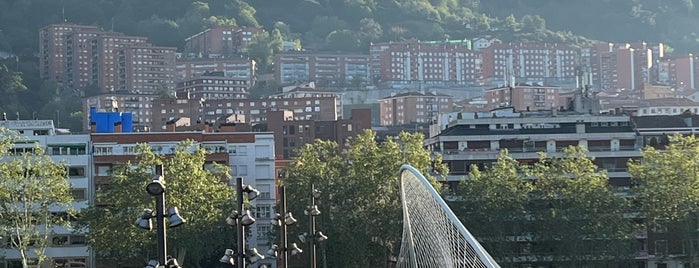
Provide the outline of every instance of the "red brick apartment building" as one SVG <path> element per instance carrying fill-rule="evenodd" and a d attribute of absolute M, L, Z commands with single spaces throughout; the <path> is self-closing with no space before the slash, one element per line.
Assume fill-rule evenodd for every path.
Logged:
<path fill-rule="evenodd" d="M 560 95 L 560 87 L 548 86 L 539 83 L 519 83 L 512 87 L 499 87 L 491 89 L 485 91 L 484 98 L 487 102 L 485 111 L 505 107 L 513 107 L 515 111 L 536 111 L 557 109 L 565 105 L 562 101 Z"/>
<path fill-rule="evenodd" d="M 452 112 L 453 110 L 453 97 L 451 96 L 434 92 L 408 92 L 406 93 L 396 94 L 380 99 L 380 124 L 383 126 L 396 126 L 417 123 L 431 123 L 437 119 L 438 114 Z"/>
<path fill-rule="evenodd" d="M 64 77 L 65 67 L 67 61 L 65 56 L 67 51 L 73 51 L 73 45 L 78 46 L 80 53 L 87 48 L 85 44 L 79 44 L 87 41 L 80 37 L 75 41 L 75 37 L 71 37 L 71 43 L 66 45 L 67 38 L 76 32 L 90 35 L 96 33 L 101 32 L 101 30 L 95 26 L 89 26 L 66 23 L 63 24 L 55 24 L 44 27 L 39 30 L 39 59 L 40 77 L 43 79 L 51 79 L 58 82 L 62 82 Z"/>
<path fill-rule="evenodd" d="M 584 66 L 589 66 L 589 70 L 592 80 L 594 86 L 602 90 L 613 89 L 627 89 L 634 90 L 641 89 L 644 83 L 652 82 L 653 78 L 654 62 L 663 56 L 661 43 L 654 46 L 646 43 L 600 43 L 581 50 L 581 64 Z"/>
<path fill-rule="evenodd" d="M 371 129 L 371 109 L 353 109 L 349 119 L 327 120 L 294 120 L 294 112 L 290 111 L 277 111 L 269 113 L 267 124 L 267 131 L 273 132 L 275 136 L 275 154 L 285 159 L 290 159 L 296 156 L 296 149 L 302 147 L 308 143 L 312 143 L 317 139 L 329 140 L 337 142 L 340 146 L 344 146 L 348 138 L 350 138 L 362 133 L 366 129 Z"/>
<path fill-rule="evenodd" d="M 263 29 L 255 27 L 224 26 L 220 26 L 215 28 L 211 28 L 198 33 L 185 39 L 185 57 L 192 58 L 202 56 L 206 58 L 229 58 L 233 55 L 246 51 L 246 45 L 252 40 L 253 36 L 263 31 Z"/>

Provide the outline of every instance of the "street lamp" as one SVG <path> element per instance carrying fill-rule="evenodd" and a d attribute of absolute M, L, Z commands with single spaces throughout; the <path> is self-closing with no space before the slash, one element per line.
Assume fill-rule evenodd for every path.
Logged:
<path fill-rule="evenodd" d="M 176 227 L 183 224 L 187 221 L 180 216 L 177 207 L 168 208 L 166 215 L 165 196 L 166 190 L 163 169 L 163 165 L 156 165 L 155 170 L 155 174 L 151 182 L 146 186 L 146 190 L 150 195 L 155 197 L 156 203 L 156 210 L 148 209 L 144 209 L 144 213 L 136 220 L 135 224 L 140 228 L 148 230 L 152 230 L 153 226 L 152 222 L 152 218 L 156 219 L 158 246 L 158 260 L 150 260 L 145 267 L 150 268 L 166 267 L 167 268 L 180 268 L 180 266 L 175 258 L 167 254 L 166 228 L 165 223 L 165 218 L 168 217 L 168 227 Z"/>
<path fill-rule="evenodd" d="M 280 198 L 279 207 L 281 214 L 277 213 L 275 217 L 271 220 L 272 225 L 279 227 L 280 233 L 280 245 L 274 244 L 271 247 L 267 252 L 267 255 L 275 258 L 279 255 L 281 255 L 281 268 L 288 268 L 288 256 L 290 252 L 292 256 L 303 252 L 294 242 L 288 247 L 287 226 L 294 225 L 297 221 L 291 212 L 287 212 L 285 186 L 281 185 L 278 189 L 279 196 Z"/>
<path fill-rule="evenodd" d="M 236 210 L 233 210 L 226 220 L 227 224 L 237 226 L 237 252 L 231 249 L 226 249 L 224 255 L 220 260 L 220 262 L 232 265 L 238 265 L 235 267 L 243 268 L 247 267 L 246 261 L 252 264 L 264 258 L 264 255 L 258 253 L 256 248 L 246 250 L 246 233 L 246 227 L 255 223 L 255 218 L 250 210 L 244 210 L 243 201 L 243 194 L 248 195 L 248 200 L 252 200 L 258 197 L 260 193 L 258 190 L 249 185 L 244 185 L 242 176 L 235 179 L 237 203 L 236 201 Z M 233 182 L 231 179 L 231 185 Z"/>
<path fill-rule="evenodd" d="M 310 268 L 317 268 L 316 247 L 316 241 L 319 242 L 325 241 L 329 238 L 322 233 L 322 232 L 316 229 L 316 217 L 320 215 L 321 213 L 317 206 L 315 202 L 316 198 L 320 198 L 321 192 L 315 188 L 314 184 L 311 185 L 310 199 L 311 203 L 304 212 L 304 214 L 309 216 L 309 232 L 303 234 L 298 237 L 303 242 L 308 240 L 310 244 L 309 248 Z"/>

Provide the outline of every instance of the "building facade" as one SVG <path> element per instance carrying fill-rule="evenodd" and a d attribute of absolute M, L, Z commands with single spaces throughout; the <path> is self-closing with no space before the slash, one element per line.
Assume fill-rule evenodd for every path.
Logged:
<path fill-rule="evenodd" d="M 217 73 L 208 73 L 195 77 L 183 80 L 177 83 L 175 90 L 177 95 L 185 96 L 189 94 L 191 98 L 218 99 L 247 99 L 249 94 L 249 85 L 247 79 L 225 77 L 221 71 Z"/>
<path fill-rule="evenodd" d="M 101 31 L 95 26 L 89 26 L 65 23 L 61 24 L 54 24 L 44 27 L 39 30 L 39 66 L 41 79 L 50 79 L 59 82 L 63 82 L 65 71 L 65 65 L 67 61 L 65 56 L 68 51 L 74 52 L 73 45 L 80 46 L 80 40 L 76 40 L 72 36 L 71 42 L 66 45 L 67 37 L 75 33 L 92 33 Z"/>
<path fill-rule="evenodd" d="M 211 28 L 198 33 L 185 39 L 185 54 L 186 58 L 194 58 L 198 57 L 211 58 L 231 58 L 240 53 L 247 52 L 246 46 L 252 40 L 253 36 L 263 31 L 263 29 L 255 27 L 237 26 L 218 26 L 220 27 Z"/>
<path fill-rule="evenodd" d="M 451 96 L 434 92 L 406 92 L 408 93 L 397 94 L 386 97 L 379 100 L 380 104 L 380 124 L 383 126 L 394 126 L 418 123 L 431 123 L 435 121 L 439 114 L 453 111 L 453 99 Z"/>
<path fill-rule="evenodd" d="M 177 81 L 179 81 L 210 73 L 222 72 L 225 77 L 229 77 L 235 79 L 245 79 L 250 87 L 254 86 L 256 79 L 256 71 L 257 69 L 255 61 L 249 58 L 241 58 L 235 59 L 231 58 L 223 59 L 184 59 L 178 58 L 176 62 Z"/>
<path fill-rule="evenodd" d="M 145 46 L 131 46 L 122 48 L 116 52 L 116 59 L 117 65 L 116 69 L 117 81 L 116 89 L 120 90 L 127 90 L 131 92 L 147 94 L 158 94 L 166 90 L 173 90 L 175 81 L 175 56 L 176 48 L 172 47 L 160 47 L 147 45 Z"/>
<path fill-rule="evenodd" d="M 293 84 L 313 82 L 320 86 L 327 87 L 357 87 L 369 84 L 370 79 L 369 74 L 370 71 L 368 55 L 354 54 L 306 53 L 308 52 L 286 52 L 275 55 L 275 64 L 276 68 L 275 79 L 283 84 Z"/>
<path fill-rule="evenodd" d="M 9 121 L 0 121 L 0 128 L 5 127 L 18 132 L 27 139 L 28 142 L 16 143 L 11 153 L 19 153 L 33 149 L 37 145 L 43 148 L 55 163 L 64 162 L 67 168 L 73 198 L 72 209 L 79 210 L 90 206 L 94 197 L 94 191 L 92 183 L 92 174 L 90 148 L 90 136 L 85 134 L 81 135 L 61 135 L 54 126 L 52 120 L 13 120 Z M 49 238 L 49 243 L 45 254 L 53 260 L 53 265 L 40 267 L 79 267 L 83 268 L 94 267 L 94 254 L 88 245 L 85 233 L 62 227 L 55 227 Z M 19 251 L 3 248 L 0 252 L 4 258 L 0 262 L 0 267 L 21 267 Z M 52 212 L 57 216 L 63 217 L 70 220 L 75 225 L 75 219 L 70 218 L 64 209 Z"/>
<path fill-rule="evenodd" d="M 487 101 L 489 110 L 504 107 L 512 107 L 517 111 L 537 111 L 544 110 L 559 109 L 563 106 L 561 98 L 559 94 L 561 88 L 552 86 L 546 86 L 540 83 L 534 83 L 530 84 L 524 83 L 519 83 L 512 87 L 500 87 L 486 90 L 483 98 Z"/>
<path fill-rule="evenodd" d="M 577 66 L 576 59 L 577 51 L 573 48 L 569 46 L 560 44 L 538 43 L 514 43 L 498 44 L 496 43 L 483 49 L 483 77 L 492 82 L 508 83 L 512 84 L 511 80 L 519 81 L 551 83 L 570 80 L 574 80 L 576 75 L 575 71 Z"/>
<path fill-rule="evenodd" d="M 372 44 L 370 48 L 371 68 L 372 79 L 374 83 L 388 86 L 420 89 L 425 86 L 444 86 L 473 85 L 480 84 L 483 77 L 483 61 L 481 52 L 471 50 L 471 42 L 431 42 L 407 41 L 405 42 L 396 42 Z"/>

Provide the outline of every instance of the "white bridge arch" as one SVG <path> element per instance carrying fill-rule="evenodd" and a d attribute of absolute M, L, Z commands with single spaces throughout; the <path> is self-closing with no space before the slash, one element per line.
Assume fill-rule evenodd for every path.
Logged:
<path fill-rule="evenodd" d="M 403 165 L 400 170 L 401 196 L 403 215 L 403 231 L 402 242 L 397 267 L 402 268 L 448 268 L 452 267 L 459 268 L 496 268 L 500 267 L 463 225 L 429 182 L 419 171 L 409 165 Z"/>

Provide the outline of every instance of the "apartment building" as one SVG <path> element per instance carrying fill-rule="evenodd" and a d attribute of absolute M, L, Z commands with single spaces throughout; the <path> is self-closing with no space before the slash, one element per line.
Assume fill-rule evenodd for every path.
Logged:
<path fill-rule="evenodd" d="M 268 98 L 273 99 L 292 99 L 296 98 L 300 99 L 307 98 L 335 98 L 336 107 L 335 110 L 336 114 L 335 118 L 339 118 L 343 116 L 344 112 L 344 103 L 343 99 L 344 93 L 339 91 L 335 91 L 317 88 L 315 82 L 309 82 L 309 83 L 297 86 L 288 86 L 282 88 L 282 93 L 270 95 Z M 314 111 L 323 108 L 319 107 L 313 107 Z M 307 105 L 310 105 L 310 101 L 307 101 Z M 302 112 L 296 111 L 298 115 Z M 315 103 L 317 101 L 311 100 Z"/>
<path fill-rule="evenodd" d="M 81 37 L 76 38 L 72 37 L 70 43 L 66 43 L 68 37 L 75 33 L 80 33 L 89 34 L 101 31 L 98 27 L 94 26 L 79 25 L 70 23 L 63 23 L 59 24 L 54 24 L 44 27 L 39 30 L 39 62 L 40 78 L 45 79 L 49 79 L 62 83 L 65 75 L 65 66 L 68 61 L 65 54 L 70 50 L 75 55 L 76 51 L 73 46 L 77 46 L 77 48 L 82 48 L 80 42 Z M 82 50 L 78 49 L 79 53 L 82 53 Z"/>
<path fill-rule="evenodd" d="M 199 146 L 210 152 L 206 157 L 206 161 L 219 163 L 230 167 L 232 177 L 245 177 L 245 183 L 254 187 L 260 191 L 260 196 L 251 202 L 256 210 L 256 224 L 249 226 L 247 230 L 252 235 L 247 238 L 248 246 L 257 248 L 261 252 L 267 252 L 272 241 L 268 241 L 272 226 L 270 222 L 275 214 L 274 207 L 276 203 L 276 186 L 274 135 L 269 132 L 200 132 L 156 132 L 147 133 L 143 132 L 125 133 L 91 133 L 90 137 L 94 149 L 92 162 L 94 171 L 94 189 L 98 189 L 109 182 L 110 171 L 114 164 L 124 162 L 135 159 L 135 145 L 145 142 L 158 153 L 167 154 L 172 154 L 177 143 L 183 140 L 191 139 Z M 272 265 L 276 260 L 261 260 L 262 264 Z M 111 124 L 113 122 L 96 122 L 98 130 L 103 123 Z M 222 214 L 222 221 L 228 215 Z M 231 196 L 235 192 L 232 187 Z"/>
<path fill-rule="evenodd" d="M 18 132 L 25 138 L 26 142 L 16 143 L 12 152 L 22 152 L 26 150 L 32 150 L 37 144 L 42 147 L 55 163 L 63 162 L 67 166 L 69 179 L 72 186 L 71 192 L 74 199 L 71 207 L 77 210 L 85 208 L 92 204 L 94 198 L 90 149 L 90 136 L 85 134 L 81 135 L 69 134 L 62 135 L 55 127 L 52 120 L 8 120 L 0 122 L 0 127 L 5 127 Z M 79 267 L 83 268 L 94 267 L 94 255 L 91 249 L 87 246 L 85 234 L 66 227 L 55 227 L 49 239 L 49 244 L 45 254 L 55 261 L 53 267 L 67 268 L 72 267 Z M 21 267 L 19 252 L 11 249 L 0 249 L 3 258 L 0 262 L 0 267 Z M 57 216 L 69 218 L 67 213 L 61 209 L 53 212 Z"/>
<path fill-rule="evenodd" d="M 187 58 L 203 57 L 206 58 L 231 58 L 240 53 L 247 52 L 246 47 L 255 35 L 263 31 L 263 29 L 255 27 L 239 26 L 228 25 L 230 26 L 221 26 L 205 30 L 189 37 L 185 39 L 185 54 Z"/>
<path fill-rule="evenodd" d="M 398 94 L 392 94 L 379 100 L 380 110 L 380 124 L 383 126 L 394 126 L 418 123 L 431 123 L 435 121 L 439 114 L 453 111 L 453 97 L 448 95 L 442 94 L 435 92 L 422 92 L 409 92 Z"/>
<path fill-rule="evenodd" d="M 187 59 L 177 58 L 176 63 L 177 81 L 179 81 L 206 74 L 207 73 L 213 73 L 222 72 L 223 76 L 235 79 L 246 79 L 248 87 L 254 86 L 256 81 L 256 62 L 249 58 L 237 58 L 215 59 L 198 58 L 192 59 Z"/>
<path fill-rule="evenodd" d="M 283 84 L 291 84 L 313 82 L 320 86 L 327 87 L 357 87 L 369 84 L 370 78 L 369 55 L 353 54 L 313 53 L 303 52 L 285 52 L 275 55 L 275 64 L 276 68 L 275 79 Z"/>
<path fill-rule="evenodd" d="M 214 72 L 210 73 L 205 73 L 200 76 L 185 79 L 177 83 L 175 90 L 177 95 L 185 96 L 189 94 L 191 98 L 218 99 L 247 99 L 249 94 L 249 87 L 248 80 L 239 78 L 226 77 L 223 72 Z"/>
<path fill-rule="evenodd" d="M 569 46 L 560 44 L 538 43 L 513 43 L 499 44 L 495 43 L 482 49 L 483 55 L 483 77 L 491 82 L 512 83 L 511 80 L 522 81 L 550 83 L 557 82 L 574 81 L 576 75 L 575 71 L 577 66 L 576 59 L 577 51 L 573 48 Z"/>
<path fill-rule="evenodd" d="M 312 120 L 327 121 L 336 120 L 338 116 L 337 110 L 337 99 L 333 97 L 300 97 L 256 99 L 210 99 L 196 98 L 189 94 L 165 99 L 161 98 L 153 99 L 152 113 L 149 120 L 152 131 L 166 131 L 168 122 L 174 120 L 185 118 L 189 120 L 189 124 L 226 121 L 233 115 L 239 123 L 247 123 L 253 125 L 267 122 L 269 114 L 274 111 L 290 110 L 294 112 L 294 120 Z"/>
<path fill-rule="evenodd" d="M 691 54 L 682 55 L 669 59 L 663 59 L 658 64 L 658 78 L 657 82 L 661 84 L 668 85 L 679 90 L 687 90 L 696 89 L 699 84 L 699 68 L 697 68 L 699 62 L 699 58 L 690 53 Z"/>
<path fill-rule="evenodd" d="M 483 97 L 487 102 L 487 106 L 488 110 L 504 107 L 512 107 L 517 111 L 535 111 L 557 109 L 567 106 L 559 95 L 560 91 L 560 87 L 550 86 L 538 82 L 536 83 L 519 83 L 514 86 L 504 86 L 486 90 Z"/>
<path fill-rule="evenodd" d="M 593 84 L 597 88 L 602 90 L 613 89 L 625 89 L 636 90 L 642 88 L 644 83 L 648 83 L 653 80 L 654 64 L 660 58 L 654 58 L 655 56 L 662 57 L 662 43 L 656 46 L 652 46 L 645 43 L 599 43 L 581 50 L 581 64 L 584 66 L 589 66 Z"/>
<path fill-rule="evenodd" d="M 329 120 L 323 121 L 317 120 L 295 119 L 294 111 L 278 111 L 270 112 L 267 123 L 267 131 L 273 132 L 275 136 L 275 155 L 279 156 L 283 159 L 291 159 L 297 156 L 296 149 L 301 148 L 306 144 L 315 142 L 316 139 L 335 141 L 339 146 L 344 147 L 348 139 L 362 133 L 366 129 L 371 129 L 371 109 L 355 109 L 351 111 L 351 117 L 346 119 Z"/>
<path fill-rule="evenodd" d="M 438 86 L 471 85 L 480 84 L 483 77 L 483 68 L 484 63 L 480 52 L 471 50 L 471 43 L 461 40 L 449 41 L 441 42 L 425 42 L 415 41 L 380 43 L 372 44 L 370 48 L 371 68 L 372 81 L 382 85 L 395 87 L 420 89 L 425 86 Z"/>
<path fill-rule="evenodd" d="M 118 82 L 118 65 L 119 61 L 118 54 L 120 50 L 130 46 L 141 46 L 146 45 L 147 41 L 146 37 L 127 36 L 120 33 L 109 33 L 98 36 L 91 40 L 92 62 L 91 73 L 92 81 L 99 89 L 101 93 L 113 92 L 119 89 Z"/>
<path fill-rule="evenodd" d="M 126 90 L 137 93 L 148 94 L 158 94 L 166 90 L 173 90 L 175 81 L 175 56 L 176 48 L 172 47 L 161 47 L 146 45 L 134 45 L 119 49 L 116 53 L 116 76 L 117 74 L 116 88 L 120 90 Z"/>
<path fill-rule="evenodd" d="M 93 63 L 91 40 L 105 32 L 95 28 L 85 28 L 65 34 L 65 39 L 64 68 L 63 88 L 77 91 L 82 91 L 94 82 L 92 79 L 90 69 Z"/>

